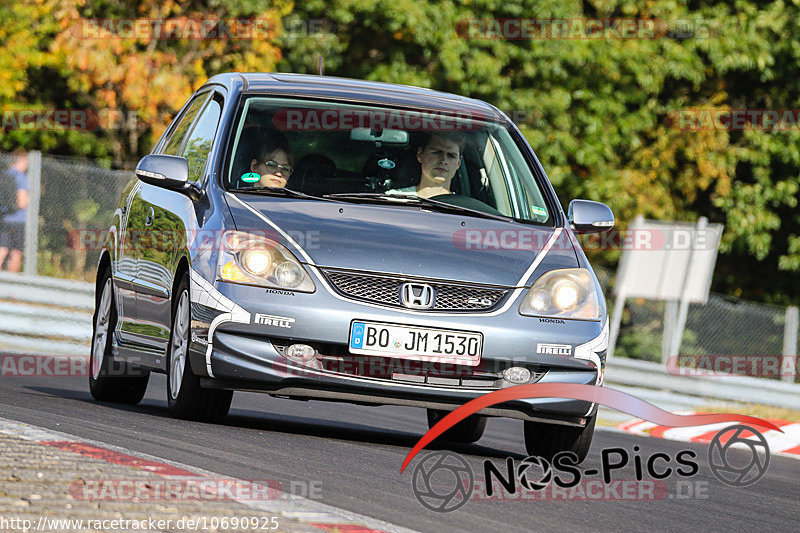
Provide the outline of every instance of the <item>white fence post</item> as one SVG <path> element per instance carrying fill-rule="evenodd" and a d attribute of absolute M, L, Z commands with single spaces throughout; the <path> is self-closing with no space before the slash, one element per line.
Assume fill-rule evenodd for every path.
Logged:
<path fill-rule="evenodd" d="M 698 218 L 697 231 L 692 237 L 689 259 L 686 272 L 683 281 L 683 285 L 680 302 L 678 309 L 675 329 L 671 332 L 672 338 L 672 343 L 669 356 L 675 357 L 679 355 L 681 343 L 687 320 L 688 314 L 690 286 L 689 280 L 693 272 L 697 267 L 697 255 L 695 251 L 698 246 L 698 235 L 706 229 L 708 221 L 706 217 L 702 216 Z"/>
<path fill-rule="evenodd" d="M 623 252 L 617 271 L 615 287 L 614 286 L 615 299 L 614 308 L 612 314 L 609 318 L 610 322 L 610 326 L 609 343 L 607 351 L 606 360 L 608 361 L 612 359 L 618 339 L 622 316 L 627 296 L 627 289 L 621 281 L 625 279 L 628 266 L 628 256 Z M 629 226 L 629 231 L 636 231 L 633 229 L 639 226 L 644 220 L 642 215 L 637 215 Z"/>
<path fill-rule="evenodd" d="M 664 301 L 664 313 L 662 335 L 662 355 L 661 359 L 663 363 L 668 365 L 670 358 L 674 356 L 673 351 L 673 346 L 675 333 L 678 326 L 678 318 L 679 306 L 677 300 L 670 299 Z"/>
<path fill-rule="evenodd" d="M 609 319 L 611 322 L 609 344 L 607 349 L 606 360 L 610 360 L 613 356 L 618 338 L 625 301 L 626 298 L 624 292 L 619 291 L 616 295 L 613 312 Z"/>
<path fill-rule="evenodd" d="M 783 349 L 782 379 L 787 382 L 794 382 L 797 370 L 797 353 L 798 331 L 798 323 L 800 322 L 798 314 L 798 307 L 791 306 L 786 308 L 785 319 Z"/>
<path fill-rule="evenodd" d="M 29 201 L 27 211 L 27 218 L 25 226 L 24 255 L 24 266 L 23 271 L 25 275 L 33 276 L 37 274 L 38 242 L 38 230 L 41 183 L 41 151 L 31 151 L 28 155 L 28 168 L 27 173 L 29 193 Z"/>

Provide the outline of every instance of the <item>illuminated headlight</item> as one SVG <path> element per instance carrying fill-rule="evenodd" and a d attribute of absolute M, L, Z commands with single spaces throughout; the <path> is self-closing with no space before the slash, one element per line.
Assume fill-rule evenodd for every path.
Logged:
<path fill-rule="evenodd" d="M 242 265 L 247 273 L 259 276 L 267 274 L 272 263 L 271 254 L 266 250 L 255 248 L 242 251 L 240 258 Z"/>
<path fill-rule="evenodd" d="M 224 236 L 219 259 L 218 280 L 303 292 L 315 292 L 315 285 L 301 264 L 291 252 L 279 243 L 265 237 L 238 231 L 227 231 Z"/>
<path fill-rule="evenodd" d="M 574 268 L 554 270 L 543 274 L 534 284 L 528 292 L 520 306 L 519 312 L 524 315 L 553 317 L 574 319 L 595 320 L 600 320 L 600 308 L 598 296 L 592 276 L 587 269 Z"/>
<path fill-rule="evenodd" d="M 555 288 L 553 300 L 557 308 L 564 310 L 572 309 L 579 302 L 579 288 L 573 283 L 569 281 L 565 281 Z"/>

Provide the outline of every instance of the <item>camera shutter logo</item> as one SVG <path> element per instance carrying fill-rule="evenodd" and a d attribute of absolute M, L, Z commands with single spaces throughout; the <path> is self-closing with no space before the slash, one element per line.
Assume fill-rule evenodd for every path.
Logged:
<path fill-rule="evenodd" d="M 417 500 L 427 509 L 437 512 L 451 512 L 465 505 L 472 495 L 474 487 L 474 475 L 468 463 L 460 456 L 452 452 L 443 451 L 431 453 L 418 463 L 413 473 L 412 480 L 412 489 Z"/>
<path fill-rule="evenodd" d="M 410 308 L 419 309 L 429 309 L 433 307 L 435 299 L 435 290 L 431 285 L 419 283 L 403 283 L 400 287 L 400 300 L 403 305 Z"/>
<path fill-rule="evenodd" d="M 769 465 L 770 453 L 767 441 L 761 433 L 746 425 L 734 425 L 722 430 L 715 435 L 711 442 L 708 453 L 710 467 L 715 477 L 723 483 L 735 487 L 743 487 L 756 483 L 766 472 Z M 746 437 L 742 434 L 749 434 L 753 437 Z"/>
<path fill-rule="evenodd" d="M 549 461 L 541 457 L 535 457 L 531 456 L 524 459 L 517 468 L 517 475 L 521 485 L 525 488 L 531 490 L 541 490 L 547 487 L 552 480 L 552 468 Z M 541 471 L 541 475 L 538 476 L 538 480 L 534 480 L 536 476 L 533 475 L 533 471 L 537 468 Z"/>

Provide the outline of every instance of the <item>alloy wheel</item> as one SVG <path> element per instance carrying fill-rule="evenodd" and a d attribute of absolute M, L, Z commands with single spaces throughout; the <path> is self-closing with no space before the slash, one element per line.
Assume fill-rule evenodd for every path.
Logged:
<path fill-rule="evenodd" d="M 112 281 L 109 277 L 104 284 L 100 301 L 98 306 L 92 352 L 92 375 L 96 380 L 99 376 L 103 365 L 109 332 L 109 326 L 111 310 L 112 294 Z"/>
<path fill-rule="evenodd" d="M 184 291 L 181 295 L 176 311 L 175 320 L 170 353 L 170 371 L 169 375 L 170 383 L 170 393 L 172 398 L 176 400 L 179 395 L 184 373 L 188 346 L 189 318 L 189 306 L 188 291 Z"/>

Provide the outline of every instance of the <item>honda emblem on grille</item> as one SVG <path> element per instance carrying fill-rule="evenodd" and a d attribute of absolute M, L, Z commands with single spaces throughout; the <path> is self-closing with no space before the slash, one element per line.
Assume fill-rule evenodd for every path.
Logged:
<path fill-rule="evenodd" d="M 403 305 L 410 308 L 421 309 L 429 309 L 434 306 L 435 296 L 435 291 L 433 287 L 427 284 L 419 283 L 409 283 L 400 284 L 400 300 Z"/>

